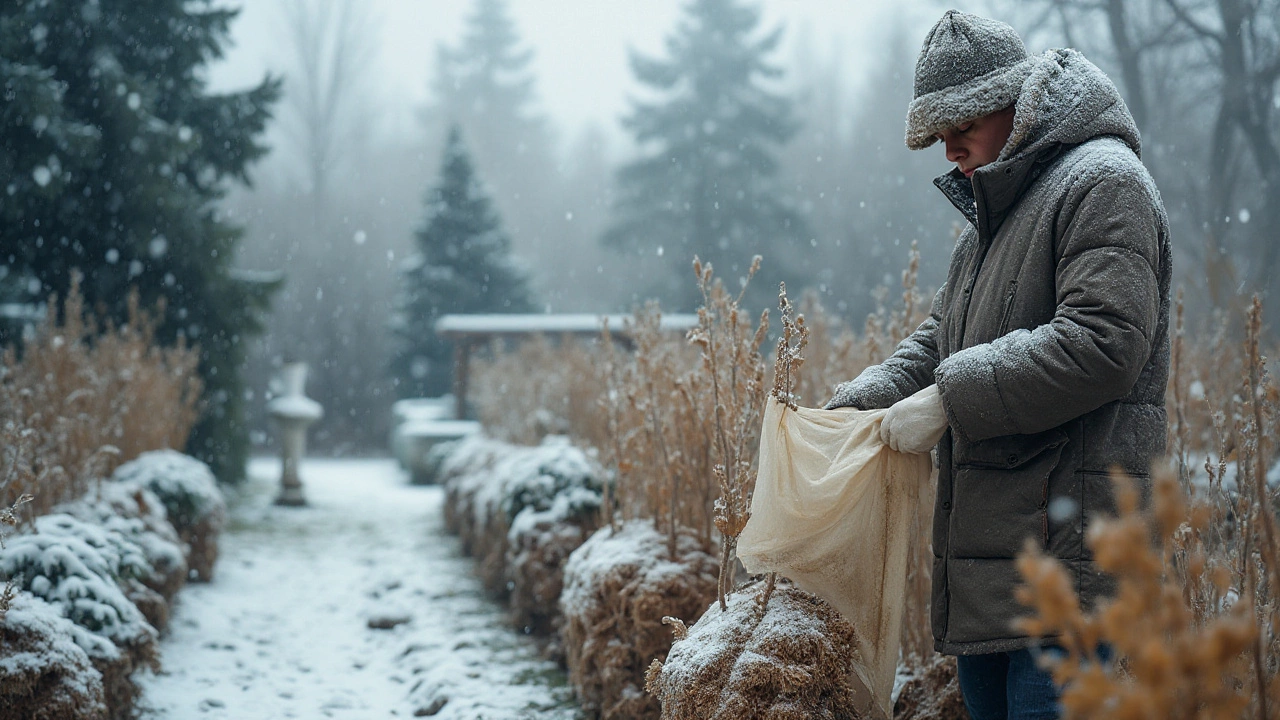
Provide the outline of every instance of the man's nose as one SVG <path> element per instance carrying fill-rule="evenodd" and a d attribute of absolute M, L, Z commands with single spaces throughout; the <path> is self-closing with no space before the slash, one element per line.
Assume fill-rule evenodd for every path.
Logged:
<path fill-rule="evenodd" d="M 966 150 L 958 143 L 946 141 L 946 157 L 949 162 L 956 163 L 966 158 L 968 154 Z"/>

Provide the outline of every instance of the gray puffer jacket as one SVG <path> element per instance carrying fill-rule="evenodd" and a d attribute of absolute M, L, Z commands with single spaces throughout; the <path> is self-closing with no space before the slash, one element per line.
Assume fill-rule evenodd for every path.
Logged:
<path fill-rule="evenodd" d="M 1114 465 L 1147 479 L 1152 459 L 1163 451 L 1166 429 L 1164 398 L 1169 359 L 1168 315 L 1171 266 L 1167 219 L 1159 194 L 1140 160 L 1138 131 L 1115 87 L 1103 73 L 1074 50 L 1051 50 L 1041 57 L 1017 100 L 1013 134 L 999 160 L 976 171 L 969 182 L 957 169 L 934 181 L 970 222 L 954 248 L 946 284 L 935 296 L 930 317 L 883 362 L 840 386 L 828 407 L 884 408 L 936 382 L 950 423 L 937 449 L 940 468 L 933 528 L 932 626 L 937 650 L 950 654 L 975 654 L 1011 650 L 1028 644 L 1011 622 L 1027 612 L 1013 597 L 1020 580 L 1013 561 L 1029 537 L 1066 564 L 1086 605 L 1109 590 L 1108 578 L 1099 573 L 1083 540 L 1089 520 L 1115 508 L 1108 469 Z"/>

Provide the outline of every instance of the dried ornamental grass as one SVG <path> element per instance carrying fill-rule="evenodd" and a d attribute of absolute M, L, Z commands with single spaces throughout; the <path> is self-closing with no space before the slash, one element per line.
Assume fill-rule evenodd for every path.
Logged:
<path fill-rule="evenodd" d="M 584 709 L 606 720 L 633 720 L 659 717 L 658 700 L 643 691 L 645 671 L 652 660 L 665 658 L 673 640 L 662 621 L 665 616 L 697 618 L 714 598 L 718 579 L 718 561 L 701 549 L 701 541 L 695 534 L 680 533 L 675 556 L 669 556 L 668 537 L 649 520 L 631 520 L 621 523 L 619 530 L 603 527 L 571 555 L 564 571 L 564 589 L 559 598 L 564 618 L 563 640 L 570 680 Z"/>
<path fill-rule="evenodd" d="M 129 322 L 121 327 L 108 323 L 102 328 L 86 314 L 78 288 L 78 275 L 60 309 L 56 297 L 50 300 L 47 319 L 21 349 L 7 348 L 0 359 L 0 429 L 6 441 L 0 453 L 8 482 L 0 495 L 0 504 L 8 505 L 21 495 L 33 495 L 32 514 L 46 514 L 54 505 L 83 496 L 96 478 L 104 477 L 119 463 L 147 450 L 183 446 L 198 416 L 202 385 L 196 373 L 198 351 L 181 344 L 167 350 L 155 346 L 153 316 L 139 307 L 135 293 L 129 299 Z"/>
<path fill-rule="evenodd" d="M 715 464 L 711 470 L 721 491 L 714 505 L 713 521 L 720 535 L 720 577 L 718 585 L 718 601 L 722 610 L 726 608 L 726 596 L 733 587 L 736 566 L 734 553 L 738 538 L 750 517 L 750 495 L 755 483 L 755 461 L 759 443 L 760 414 L 765 400 L 765 365 L 760 349 L 768 331 L 768 313 L 764 312 L 755 328 L 743 323 L 745 316 L 740 310 L 740 301 L 746 289 L 745 283 L 737 298 L 730 296 L 719 282 L 712 284 L 712 266 L 702 266 L 695 257 L 694 267 L 705 304 L 698 311 L 699 324 L 690 334 L 690 339 L 702 349 L 703 385 L 710 384 L 712 411 L 707 425 L 711 435 Z M 781 376 L 790 382 L 792 368 L 803 361 L 799 354 L 807 337 L 801 317 L 799 326 L 792 323 L 788 312 L 783 337 L 779 342 L 779 352 L 794 352 L 778 366 L 784 368 Z M 748 283 L 760 267 L 761 257 L 755 256 L 748 277 Z M 788 384 L 785 400 L 780 396 L 778 401 L 793 402 Z M 790 307 L 782 288 L 782 306 L 786 312 Z M 797 347 L 789 347 L 795 331 Z"/>
<path fill-rule="evenodd" d="M 713 547 L 713 502 L 715 494 L 710 427 L 714 411 L 709 384 L 700 377 L 698 348 L 660 330 L 661 314 L 654 303 L 637 312 L 629 331 L 634 350 L 624 357 L 610 339 L 606 341 L 607 394 L 600 401 L 607 413 L 602 424 L 608 431 L 608 441 L 600 450 L 602 463 L 614 473 L 616 494 L 608 508 L 616 507 L 617 519 L 611 513 L 607 520 L 654 519 L 666 534 L 669 550 L 674 550 L 675 537 L 688 530 L 697 534 L 704 552 Z"/>
<path fill-rule="evenodd" d="M 539 335 L 519 344 L 515 351 L 503 352 L 502 344 L 495 344 L 489 359 L 480 358 L 474 361 L 473 371 L 474 383 L 473 399 L 479 420 L 492 437 L 516 444 L 537 445 L 548 435 L 568 435 L 587 447 L 599 447 L 604 441 L 603 428 L 593 420 L 600 414 L 596 404 L 605 392 L 605 374 L 599 370 L 603 354 L 601 339 L 581 340 L 569 335 L 553 339 Z"/>
<path fill-rule="evenodd" d="M 663 720 L 856 720 L 854 695 L 848 680 L 856 656 L 854 628 L 833 608 L 818 597 L 783 583 L 770 590 L 764 581 L 738 589 L 723 607 L 714 603 L 691 629 L 672 617 L 676 640 L 664 662 L 655 659 L 648 672 L 647 690 L 661 700 Z"/>
<path fill-rule="evenodd" d="M 1055 681 L 1065 685 L 1061 699 L 1067 718 L 1146 718 L 1162 720 L 1244 718 L 1251 704 L 1251 688 L 1239 679 L 1249 677 L 1247 651 L 1259 636 L 1248 596 L 1204 623 L 1197 622 L 1184 594 L 1184 579 L 1180 574 L 1205 575 L 1221 597 L 1227 596 L 1231 576 L 1224 567 L 1211 568 L 1197 543 L 1186 540 L 1206 532 L 1210 513 L 1206 505 L 1187 506 L 1183 492 L 1172 475 L 1164 472 L 1155 479 L 1153 506 L 1149 514 L 1140 511 L 1140 486 L 1120 477 L 1115 482 L 1118 518 L 1094 520 L 1087 537 L 1099 568 L 1116 578 L 1119 587 L 1114 599 L 1100 601 L 1094 613 L 1083 612 L 1069 576 L 1061 564 L 1030 545 L 1016 563 L 1026 583 L 1018 592 L 1019 600 L 1035 609 L 1035 616 L 1021 620 L 1021 629 L 1033 636 L 1052 637 L 1068 651 L 1066 657 L 1052 666 Z M 1096 652 L 1101 642 L 1109 645 L 1124 663 L 1102 662 Z"/>

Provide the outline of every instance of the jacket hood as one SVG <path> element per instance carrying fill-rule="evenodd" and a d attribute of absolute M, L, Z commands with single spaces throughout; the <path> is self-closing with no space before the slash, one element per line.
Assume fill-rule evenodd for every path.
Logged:
<path fill-rule="evenodd" d="M 1020 89 L 1015 105 L 1014 123 L 1009 139 L 995 162 L 977 169 L 971 180 L 956 168 L 935 179 L 934 183 L 984 237 L 992 236 L 1025 191 L 1059 154 L 1068 148 L 1102 137 L 1116 136 L 1136 154 L 1140 154 L 1140 140 L 1138 128 L 1114 84 L 1105 74 L 1077 51 L 1070 49 L 1054 49 L 1034 58 L 1035 66 Z M 975 195 L 981 185 L 982 203 Z"/>
<path fill-rule="evenodd" d="M 1097 67 L 1074 49 L 1051 49 L 1036 58 L 1035 66 L 1022 85 L 1015 107 L 1014 125 L 1009 139 L 997 161 L 1004 161 L 1025 153 L 1036 154 L 1055 145 L 1076 145 L 1101 136 L 1118 136 L 1136 153 L 1140 155 L 1140 135 L 1136 124 L 1114 83 Z"/>

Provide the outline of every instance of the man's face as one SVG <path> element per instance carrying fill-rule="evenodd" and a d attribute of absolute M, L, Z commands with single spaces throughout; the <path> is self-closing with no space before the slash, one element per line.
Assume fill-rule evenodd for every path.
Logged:
<path fill-rule="evenodd" d="M 996 160 L 1007 141 L 1012 131 L 1015 109 L 1011 106 L 1002 110 L 967 122 L 938 133 L 936 137 L 945 144 L 947 160 L 956 164 L 966 177 L 971 177 L 975 170 Z"/>

